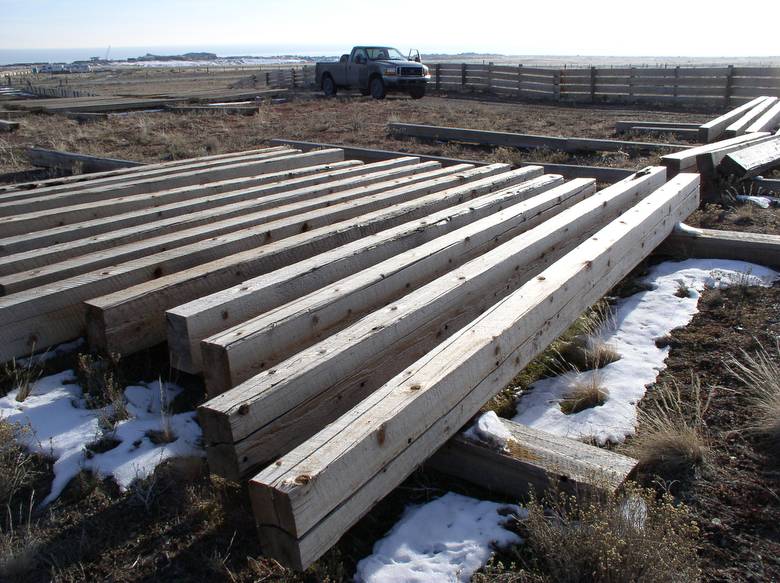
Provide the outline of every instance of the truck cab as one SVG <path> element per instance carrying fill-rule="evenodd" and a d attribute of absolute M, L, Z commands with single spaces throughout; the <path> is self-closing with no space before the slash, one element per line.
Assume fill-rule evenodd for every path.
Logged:
<path fill-rule="evenodd" d="M 357 88 L 365 95 L 370 95 L 376 99 L 383 99 L 388 92 L 406 92 L 416 99 L 424 97 L 430 75 L 428 68 L 419 61 L 419 52 L 416 59 L 407 58 L 394 48 L 377 46 L 355 46 L 349 55 L 342 55 L 338 63 L 316 63 L 316 82 L 327 96 L 335 96 L 339 88 Z"/>

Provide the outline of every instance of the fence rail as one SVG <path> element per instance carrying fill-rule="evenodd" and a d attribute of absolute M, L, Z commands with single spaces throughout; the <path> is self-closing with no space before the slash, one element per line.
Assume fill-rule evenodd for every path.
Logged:
<path fill-rule="evenodd" d="M 741 105 L 759 95 L 780 95 L 780 67 L 681 67 L 655 68 L 635 67 L 613 68 L 570 68 L 558 69 L 510 65 L 454 63 L 441 62 L 430 65 L 432 89 L 445 92 L 472 93 L 482 92 L 505 96 L 566 102 L 614 103 L 654 103 L 688 105 L 723 106 Z M 314 67 L 310 65 L 297 70 L 307 84 L 314 81 Z M 276 73 L 289 75 L 289 70 Z"/>

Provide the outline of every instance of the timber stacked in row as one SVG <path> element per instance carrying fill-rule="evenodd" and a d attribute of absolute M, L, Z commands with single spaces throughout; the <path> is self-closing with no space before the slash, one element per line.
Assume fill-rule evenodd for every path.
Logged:
<path fill-rule="evenodd" d="M 7 109 L 52 113 L 94 113 L 117 112 L 148 109 L 163 109 L 169 106 L 186 105 L 186 103 L 213 103 L 265 98 L 276 96 L 284 93 L 286 89 L 250 89 L 233 90 L 227 89 L 209 90 L 164 96 L 128 97 L 107 95 L 103 96 L 69 97 L 42 99 L 6 101 L 4 105 Z"/>
<path fill-rule="evenodd" d="M 667 183 L 664 167 L 649 168 L 598 192 L 595 179 L 565 180 L 534 165 L 513 170 L 505 164 L 442 166 L 407 156 L 368 164 L 345 159 L 339 148 L 305 152 L 281 147 L 111 171 L 90 179 L 75 177 L 0 190 L 0 361 L 19 357 L 86 333 L 92 348 L 126 355 L 167 341 L 173 368 L 204 375 L 210 400 L 198 410 L 211 471 L 232 479 L 248 479 L 263 552 L 301 569 L 320 557 L 354 523 L 429 457 L 438 469 L 500 489 L 495 473 L 486 471 L 463 477 L 463 461 L 501 470 L 504 488 L 555 481 L 551 467 L 564 468 L 570 485 L 588 485 L 587 473 L 606 471 L 615 487 L 633 467 L 633 460 L 504 422 L 534 459 L 451 438 L 536 355 L 655 248 L 698 204 L 698 175 L 681 173 Z"/>
<path fill-rule="evenodd" d="M 211 470 L 229 479 L 248 479 L 263 551 L 296 568 L 305 568 L 330 548 L 358 520 L 429 457 L 436 468 L 517 496 L 530 483 L 547 484 L 551 467 L 518 469 L 524 456 L 493 452 L 459 437 L 448 443 L 491 397 L 500 392 L 521 369 L 670 234 L 674 226 L 699 206 L 698 175 L 681 173 L 667 183 L 664 167 L 649 168 L 597 193 L 594 179 L 563 180 L 560 176 L 542 174 L 542 168 L 528 167 L 513 172 L 515 184 L 490 188 L 472 200 L 464 201 L 177 307 L 167 311 L 169 348 L 173 367 L 204 374 L 210 400 L 198 409 Z M 553 450 L 559 468 L 591 458 L 594 449 L 505 423 L 527 451 L 539 451 L 541 460 Z M 616 484 L 625 477 L 633 463 L 622 457 L 598 460 L 599 469 L 609 466 Z M 468 462 L 485 471 L 469 471 Z"/>
<path fill-rule="evenodd" d="M 740 181 L 756 177 L 780 167 L 780 131 L 774 134 L 766 131 L 751 131 L 740 135 L 666 155 L 660 157 L 671 177 L 680 172 L 697 172 L 701 175 L 702 192 L 707 195 L 717 194 L 720 179 L 727 179 Z M 755 129 L 760 127 L 754 124 Z"/>

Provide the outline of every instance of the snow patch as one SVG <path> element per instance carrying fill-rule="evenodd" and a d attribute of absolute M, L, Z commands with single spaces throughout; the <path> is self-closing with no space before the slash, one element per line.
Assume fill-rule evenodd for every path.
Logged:
<path fill-rule="evenodd" d="M 29 395 L 22 403 L 16 400 L 18 388 L 0 399 L 0 419 L 29 427 L 30 431 L 25 433 L 25 444 L 30 450 L 53 458 L 54 477 L 50 493 L 41 504 L 45 506 L 57 498 L 70 480 L 82 470 L 90 470 L 102 477 L 112 477 L 123 491 L 135 480 L 147 478 L 161 462 L 174 457 L 197 456 L 205 455 L 200 442 L 201 430 L 195 419 L 195 412 L 189 412 L 162 416 L 163 403 L 169 403 L 183 390 L 174 384 L 154 382 L 126 388 L 124 392 L 129 418 L 116 424 L 115 429 L 106 433 L 101 428 L 100 418 L 110 416 L 110 406 L 103 409 L 88 409 L 81 387 L 76 384 L 73 370 L 42 378 L 33 384 Z M 85 447 L 105 437 L 115 438 L 119 445 L 105 452 L 88 452 Z M 153 443 L 147 434 L 167 430 L 174 439 L 169 443 Z"/>
<path fill-rule="evenodd" d="M 372 555 L 360 561 L 357 566 L 356 581 L 364 583 L 421 583 L 447 581 L 469 582 L 474 572 L 483 566 L 491 557 L 493 546 L 504 546 L 521 543 L 522 539 L 514 533 L 503 528 L 507 514 L 519 515 L 524 512 L 519 507 L 478 500 L 450 492 L 439 498 L 423 505 L 408 508 L 401 519 L 386 536 L 375 544 Z"/>
<path fill-rule="evenodd" d="M 737 195 L 736 200 L 743 203 L 749 203 L 764 209 L 771 207 L 772 201 L 769 197 L 761 196 Z"/>
<path fill-rule="evenodd" d="M 463 435 L 469 440 L 485 443 L 496 449 L 502 450 L 506 450 L 508 444 L 512 437 L 510 432 L 502 422 L 494 411 L 490 411 L 481 415 Z"/>
<path fill-rule="evenodd" d="M 577 439 L 594 438 L 598 443 L 621 442 L 634 432 L 637 420 L 636 406 L 645 393 L 646 385 L 652 384 L 664 368 L 669 349 L 656 347 L 656 340 L 664 338 L 673 330 L 688 325 L 698 310 L 697 305 L 701 292 L 706 288 L 725 288 L 735 284 L 769 286 L 778 277 L 778 273 L 766 267 L 740 261 L 692 259 L 680 262 L 666 262 L 653 267 L 642 283 L 649 284 L 651 289 L 621 300 L 617 304 L 612 325 L 598 334 L 595 340 L 609 344 L 622 358 L 598 370 L 567 374 L 537 381 L 517 400 L 516 422 L 559 435 Z M 562 413 L 559 403 L 575 386 L 583 383 L 594 383 L 609 392 L 604 404 L 569 415 Z M 680 297 L 682 291 L 686 292 L 686 297 Z"/>

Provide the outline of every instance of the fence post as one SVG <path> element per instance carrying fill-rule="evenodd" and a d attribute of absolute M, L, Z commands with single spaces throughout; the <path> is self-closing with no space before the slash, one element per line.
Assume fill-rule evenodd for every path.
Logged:
<path fill-rule="evenodd" d="M 591 65 L 590 70 L 590 99 L 592 103 L 595 102 L 596 84 L 596 67 Z"/>
<path fill-rule="evenodd" d="M 636 67 L 630 67 L 629 82 L 629 101 L 634 101 L 634 89 L 635 77 L 635 73 Z"/>
<path fill-rule="evenodd" d="M 270 71 L 266 71 L 265 74 L 265 79 L 266 87 L 269 87 L 271 83 L 270 82 Z"/>
<path fill-rule="evenodd" d="M 436 91 L 439 92 L 441 88 L 441 65 L 442 64 L 438 63 L 435 66 L 435 71 L 436 79 L 435 83 Z"/>
<path fill-rule="evenodd" d="M 518 96 L 522 96 L 523 91 L 522 87 L 523 77 L 523 64 L 519 64 L 518 67 Z"/>
<path fill-rule="evenodd" d="M 679 82 L 680 66 L 676 66 L 675 68 L 674 89 L 674 93 L 675 103 L 679 102 L 678 101 L 679 86 Z"/>
<path fill-rule="evenodd" d="M 466 92 L 467 72 L 467 65 L 466 63 L 462 63 L 461 78 L 461 86 L 462 84 L 461 92 Z"/>
<path fill-rule="evenodd" d="M 729 65 L 727 70 L 727 74 L 725 94 L 725 105 L 729 106 L 731 102 L 731 98 L 733 90 L 734 70 L 734 65 Z"/>
<path fill-rule="evenodd" d="M 559 102 L 561 101 L 561 88 L 560 86 L 562 74 L 561 69 L 554 71 L 553 79 L 553 83 L 554 99 Z"/>
<path fill-rule="evenodd" d="M 489 62 L 488 66 L 487 77 L 487 93 L 493 93 L 493 66 L 494 66 L 493 62 Z"/>

